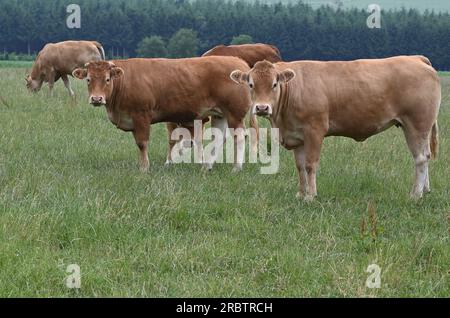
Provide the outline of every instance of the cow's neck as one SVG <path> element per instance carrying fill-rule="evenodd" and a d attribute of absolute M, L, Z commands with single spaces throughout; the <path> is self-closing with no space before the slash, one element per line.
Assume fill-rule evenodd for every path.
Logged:
<path fill-rule="evenodd" d="M 108 103 L 108 104 L 107 108 L 113 112 L 117 111 L 120 106 L 119 95 L 120 97 L 120 92 L 122 89 L 122 80 L 119 78 L 117 78 L 113 80 L 113 89 L 111 95 L 110 100 Z"/>
<path fill-rule="evenodd" d="M 38 57 L 32 67 L 30 74 L 31 79 L 35 80 L 42 81 L 43 73 L 43 71 L 39 57 Z"/>
<path fill-rule="evenodd" d="M 283 115 L 282 115 L 285 111 L 286 106 L 287 104 L 289 92 L 288 86 L 287 84 L 284 84 L 280 85 L 279 95 L 277 99 L 277 105 L 274 105 L 270 119 L 273 128 L 279 128 L 282 120 Z"/>
<path fill-rule="evenodd" d="M 273 110 L 272 114 L 270 118 L 271 124 L 273 128 L 279 128 L 279 140 L 281 145 L 287 149 L 293 149 L 298 142 L 298 136 L 292 136 L 292 126 L 288 124 L 287 126 L 286 123 L 290 121 L 286 117 L 290 118 L 294 115 L 290 109 L 289 104 L 290 93 L 288 84 L 284 84 L 280 86 L 280 92 L 279 96 L 277 100 L 278 101 Z"/>
<path fill-rule="evenodd" d="M 114 79 L 113 82 L 113 89 L 110 97 L 108 102 L 106 106 L 107 113 L 110 120 L 112 122 L 117 126 L 120 125 L 120 103 L 119 99 L 120 93 L 122 86 L 122 81 L 119 79 Z"/>

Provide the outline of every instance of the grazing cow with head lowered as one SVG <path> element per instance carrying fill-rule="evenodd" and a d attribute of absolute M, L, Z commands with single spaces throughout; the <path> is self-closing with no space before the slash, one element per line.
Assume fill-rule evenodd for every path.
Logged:
<path fill-rule="evenodd" d="M 84 68 L 78 68 L 72 74 L 79 79 L 87 79 L 90 103 L 95 106 L 105 106 L 110 121 L 120 129 L 133 132 L 136 143 L 140 150 L 140 168 L 144 171 L 148 170 L 149 164 L 147 151 L 151 124 L 162 122 L 190 122 L 194 120 L 200 120 L 212 115 L 212 126 L 221 130 L 224 138 L 227 126 L 241 132 L 235 134 L 235 170 L 241 170 L 243 161 L 245 142 L 243 131 L 244 119 L 251 106 L 249 93 L 245 88 L 229 80 L 230 72 L 237 68 L 245 72 L 250 69 L 245 62 L 235 57 L 209 57 L 205 58 L 173 59 L 139 59 L 119 60 L 108 62 L 96 62 L 90 63 Z M 212 158 L 204 164 L 206 168 L 211 169 L 215 160 L 214 153 Z M 200 153 L 197 158 L 202 158 L 204 154 Z M 202 151 L 201 147 L 197 147 L 198 151 Z"/>
<path fill-rule="evenodd" d="M 251 92 L 252 102 L 252 111 L 259 115 L 269 117 L 273 127 L 279 128 L 282 146 L 293 151 L 299 174 L 300 186 L 299 196 L 305 196 L 305 200 L 311 200 L 317 195 L 316 184 L 316 176 L 323 139 L 328 136 L 343 136 L 362 141 L 395 125 L 403 128 L 407 143 L 415 161 L 416 171 L 415 183 L 412 192 L 414 198 L 421 198 L 423 193 L 430 191 L 428 168 L 429 159 L 437 154 L 438 134 L 437 118 L 441 101 L 441 87 L 438 75 L 428 59 L 422 56 L 401 56 L 384 59 L 362 60 L 346 62 L 333 62 L 303 61 L 273 64 L 266 61 L 257 63 L 251 71 L 245 72 L 238 70 L 231 73 L 231 79 L 248 87 Z"/>
<path fill-rule="evenodd" d="M 257 44 L 229 45 L 231 46 L 220 45 L 213 48 L 202 55 L 203 57 L 208 56 L 232 56 L 240 58 L 243 60 L 252 68 L 256 62 L 266 60 L 274 63 L 282 60 L 280 52 L 276 46 L 259 43 Z M 191 136 L 194 136 L 194 123 L 172 123 L 170 122 L 166 124 L 168 133 L 169 144 L 166 164 L 170 164 L 172 161 L 172 151 L 177 142 L 171 138 L 173 132 L 176 128 L 180 127 L 188 129 L 190 132 Z M 256 139 L 258 139 L 258 123 L 255 115 L 251 113 L 250 122 L 250 126 L 256 129 Z M 256 152 L 257 140 L 253 140 L 254 144 L 252 146 Z M 209 121 L 205 118 L 204 123 Z"/>
<path fill-rule="evenodd" d="M 31 73 L 26 77 L 27 87 L 30 91 L 35 92 L 40 90 L 44 82 L 48 82 L 51 95 L 54 84 L 61 77 L 71 96 L 75 95 L 71 88 L 68 75 L 72 75 L 73 69 L 84 66 L 87 62 L 105 60 L 105 55 L 104 50 L 100 43 L 93 41 L 67 41 L 63 42 L 46 44 L 39 53 L 32 68 Z"/>

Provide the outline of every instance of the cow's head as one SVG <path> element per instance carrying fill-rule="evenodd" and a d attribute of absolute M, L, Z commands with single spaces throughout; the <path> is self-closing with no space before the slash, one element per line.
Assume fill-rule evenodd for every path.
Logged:
<path fill-rule="evenodd" d="M 41 80 L 37 80 L 32 78 L 31 75 L 27 74 L 26 79 L 25 77 L 26 85 L 27 89 L 31 92 L 35 93 L 39 91 L 42 85 L 42 81 Z"/>
<path fill-rule="evenodd" d="M 94 106 L 99 106 L 106 105 L 110 99 L 113 91 L 113 80 L 122 76 L 124 72 L 122 68 L 116 66 L 114 63 L 105 61 L 99 61 L 97 62 L 91 62 L 86 64 L 84 68 L 78 68 L 73 71 L 72 75 L 79 79 L 86 79 L 88 84 L 89 102 Z"/>
<path fill-rule="evenodd" d="M 288 69 L 281 71 L 277 71 L 274 65 L 267 61 L 262 61 L 255 64 L 255 66 L 247 73 L 237 70 L 233 71 L 230 76 L 232 80 L 237 83 L 247 85 L 249 88 L 251 93 L 252 107 L 252 113 L 262 116 L 271 116 L 274 108 L 277 107 L 280 95 L 280 85 L 288 82 L 294 78 L 295 74 L 293 70 Z"/>

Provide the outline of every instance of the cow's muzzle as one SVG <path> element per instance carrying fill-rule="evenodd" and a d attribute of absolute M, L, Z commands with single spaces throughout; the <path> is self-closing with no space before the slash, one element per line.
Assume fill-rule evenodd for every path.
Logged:
<path fill-rule="evenodd" d="M 272 109 L 271 105 L 267 104 L 257 104 L 254 106 L 254 110 L 253 113 L 259 116 L 270 116 L 272 113 Z"/>
<path fill-rule="evenodd" d="M 101 106 L 106 104 L 106 101 L 104 97 L 102 96 L 91 96 L 90 99 L 90 104 L 94 106 Z"/>

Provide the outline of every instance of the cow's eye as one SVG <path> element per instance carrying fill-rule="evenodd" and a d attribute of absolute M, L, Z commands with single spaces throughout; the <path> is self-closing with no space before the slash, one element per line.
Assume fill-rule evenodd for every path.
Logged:
<path fill-rule="evenodd" d="M 254 88 L 254 84 L 253 83 L 249 83 L 249 86 L 252 90 Z"/>
<path fill-rule="evenodd" d="M 107 78 L 106 81 L 108 84 L 110 82 L 110 78 Z"/>
<path fill-rule="evenodd" d="M 276 81 L 273 85 L 273 89 L 275 89 L 277 87 L 278 83 Z"/>
<path fill-rule="evenodd" d="M 88 77 L 87 81 L 88 85 L 90 83 L 90 79 Z"/>

